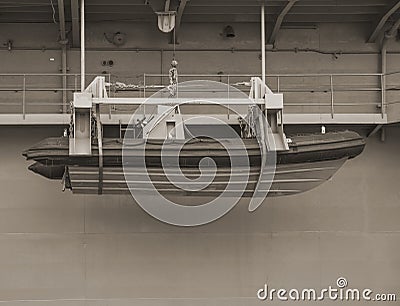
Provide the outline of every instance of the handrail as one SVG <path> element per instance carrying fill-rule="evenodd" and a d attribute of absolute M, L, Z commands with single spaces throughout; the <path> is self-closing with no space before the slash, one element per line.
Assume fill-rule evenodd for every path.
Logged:
<path fill-rule="evenodd" d="M 0 76 L 80 76 L 80 73 L 64 73 L 66 74 L 60 73 L 0 73 Z M 97 76 L 100 74 L 98 73 L 88 73 L 85 75 L 92 76 Z M 107 76 L 112 74 L 105 74 Z"/>
<path fill-rule="evenodd" d="M 342 84 L 338 85 L 337 83 L 337 79 L 343 77 L 373 77 L 377 78 L 377 84 L 380 83 L 379 89 L 377 86 L 370 88 L 363 88 L 363 91 L 381 91 L 381 97 L 379 103 L 380 112 L 383 118 L 385 114 L 386 94 L 386 86 L 385 75 L 381 73 L 310 73 L 296 74 L 290 73 L 292 74 L 267 74 L 265 78 L 269 79 L 273 78 L 276 79 L 276 90 L 278 93 L 283 92 L 291 92 L 295 91 L 299 93 L 314 92 L 318 91 L 321 86 L 319 83 L 317 86 L 317 91 L 313 85 L 305 84 L 308 86 L 313 86 L 313 89 L 308 88 L 304 90 L 304 85 L 300 88 L 295 88 L 291 90 L 282 86 L 282 79 L 287 78 L 327 78 L 329 82 L 326 87 L 330 95 L 330 113 L 333 120 L 335 111 L 335 105 L 339 105 L 335 101 L 335 92 L 345 92 L 345 90 L 341 89 Z M 214 78 L 227 79 L 228 85 L 232 85 L 230 83 L 231 78 L 240 77 L 250 77 L 249 75 L 231 74 L 180 74 L 180 78 L 191 77 L 203 77 L 205 78 L 210 77 Z M 146 79 L 156 77 L 168 77 L 168 74 L 143 74 L 143 83 L 146 84 L 148 83 Z M 354 91 L 360 91 L 360 88 L 355 88 Z M 350 92 L 350 89 L 346 90 Z"/>
<path fill-rule="evenodd" d="M 300 74 L 296 74 L 266 74 L 266 77 L 306 77 L 329 76 L 380 76 L 384 74 L 380 73 L 318 73 Z M 188 77 L 243 77 L 254 77 L 260 75 L 254 74 L 179 74 L 179 76 Z M 168 77 L 168 74 L 149 74 L 145 73 L 144 75 L 150 77 L 158 77 L 163 76 Z"/>
<path fill-rule="evenodd" d="M 386 73 L 385 76 L 389 76 L 397 74 L 400 74 L 400 71 L 396 71 L 394 72 Z"/>
<path fill-rule="evenodd" d="M 330 76 L 379 76 L 383 75 L 388 76 L 395 74 L 400 74 L 400 71 L 383 74 L 381 73 L 309 73 L 303 74 L 299 73 L 279 74 L 267 74 L 266 77 L 307 77 Z M 80 76 L 80 73 L 65 73 L 67 74 L 59 73 L 0 73 L 0 76 Z M 260 76 L 257 74 L 179 74 L 179 76 L 190 77 L 251 77 L 255 77 Z M 158 77 L 163 76 L 168 77 L 168 74 L 151 74 L 145 73 L 146 76 L 151 77 Z M 97 76 L 101 74 L 97 73 L 87 73 L 84 75 L 91 76 Z M 112 75 L 110 74 L 103 74 L 106 76 Z"/>
<path fill-rule="evenodd" d="M 290 113 L 291 107 L 316 107 L 319 112 L 330 114 L 332 118 L 344 107 L 349 106 L 357 107 L 356 105 L 364 106 L 372 113 L 386 115 L 386 106 L 391 102 L 386 100 L 386 92 L 395 85 L 389 83 L 386 79 L 394 75 L 400 75 L 400 72 L 380 73 L 306 73 L 266 74 L 267 82 L 272 89 L 285 94 L 289 97 L 284 105 L 289 108 L 284 111 Z M 62 102 L 58 104 L 44 101 L 37 103 L 30 101 L 28 93 L 37 91 L 72 92 L 79 90 L 78 83 L 81 73 L 0 73 L 0 79 L 3 80 L 8 77 L 22 77 L 22 83 L 17 84 L 18 80 L 13 79 L 7 86 L 2 88 L 0 83 L 0 91 L 9 91 L 22 92 L 22 99 L 21 104 L 9 103 L 0 103 L 0 106 L 7 107 L 7 105 L 21 105 L 21 113 L 24 118 L 32 106 L 46 105 L 63 106 Z M 249 81 L 251 77 L 257 76 L 257 74 L 180 74 L 181 80 L 185 78 L 217 78 L 222 79 L 230 85 L 240 86 L 245 82 Z M 143 74 L 142 84 L 138 91 L 143 98 L 154 93 L 153 82 L 152 78 L 167 78 L 168 74 Z M 362 95 L 369 94 L 373 99 L 366 100 L 360 99 L 360 103 L 348 100 L 339 94 L 347 92 L 358 92 Z M 50 83 L 46 81 L 45 77 L 61 77 L 70 77 L 66 87 L 54 84 L 53 78 Z M 29 84 L 26 79 L 44 76 L 42 87 Z M 318 78 L 318 80 L 310 79 L 310 81 L 305 80 L 298 84 L 294 78 Z M 307 94 L 318 93 L 323 95 L 314 96 L 315 99 L 320 98 L 315 102 Z M 117 114 L 119 110 L 109 107 L 109 113 L 110 119 L 113 111 Z M 294 96 L 296 100 L 296 94 L 304 99 L 300 102 L 293 101 Z M 104 74 L 110 83 L 114 75 Z M 358 78 L 357 82 L 352 82 L 342 78 Z M 329 107 L 329 112 L 321 111 L 321 107 Z M 381 92 L 380 97 L 375 100 L 375 92 Z M 99 73 L 87 73 L 86 76 L 97 76 Z M 128 79 L 134 77 L 140 80 L 140 76 L 123 76 Z M 365 86 L 364 78 L 375 78 L 369 80 Z M 244 78 L 238 82 L 238 78 Z M 358 112 L 354 109 L 353 114 Z M 375 111 L 373 105 L 377 106 Z M 112 88 L 109 87 L 109 94 Z M 327 94 L 326 99 L 323 94 Z"/>

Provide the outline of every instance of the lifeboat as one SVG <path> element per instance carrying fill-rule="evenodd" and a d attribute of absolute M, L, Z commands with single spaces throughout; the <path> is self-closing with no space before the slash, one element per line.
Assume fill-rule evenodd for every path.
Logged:
<path fill-rule="evenodd" d="M 143 176 L 148 175 L 154 187 L 161 193 L 182 196 L 216 196 L 225 190 L 228 184 L 243 184 L 242 178 L 246 180 L 244 190 L 229 188 L 229 192 L 236 197 L 236 193 L 243 197 L 250 197 L 254 194 L 258 180 L 262 179 L 260 175 L 262 162 L 262 155 L 257 139 L 239 139 L 245 145 L 245 151 L 241 150 L 238 140 L 232 139 L 216 140 L 198 137 L 185 142 L 181 140 L 132 139 L 127 143 L 119 138 L 104 138 L 102 142 L 101 166 L 97 141 L 92 141 L 91 156 L 70 156 L 69 151 L 69 137 L 46 138 L 22 153 L 27 159 L 35 162 L 28 168 L 35 173 L 52 180 L 62 180 L 66 188 L 77 194 L 98 194 L 101 187 L 101 194 L 118 194 L 131 192 L 128 186 L 134 186 L 138 192 L 145 192 L 147 187 Z M 287 135 L 289 150 L 276 152 L 276 167 L 267 171 L 273 171 L 270 176 L 269 190 L 257 190 L 263 192 L 268 192 L 268 196 L 278 196 L 298 194 L 313 189 L 332 177 L 337 170 L 348 160 L 358 156 L 363 151 L 365 144 L 364 138 L 354 131 L 345 130 L 334 132 Z M 176 147 L 181 147 L 179 157 L 179 171 L 192 182 L 182 181 L 182 184 L 190 184 L 190 188 L 182 188 L 171 182 L 169 178 L 174 175 L 174 169 L 167 177 L 166 168 L 175 157 Z M 230 160 L 232 152 L 245 153 L 248 167 L 244 165 L 232 172 Z M 196 179 L 200 176 L 209 176 L 212 182 L 204 188 L 198 188 Z M 124 159 L 123 154 L 128 155 L 130 161 L 134 161 L 129 166 L 129 182 L 124 171 Z M 209 168 L 199 168 L 199 163 L 206 158 L 213 160 Z M 134 160 L 140 160 L 141 152 L 145 152 L 145 170 L 138 162 L 136 166 Z M 241 176 L 241 171 L 248 170 L 247 176 Z M 161 160 L 161 150 L 163 150 L 163 160 Z M 225 151 L 228 146 L 230 152 Z"/>

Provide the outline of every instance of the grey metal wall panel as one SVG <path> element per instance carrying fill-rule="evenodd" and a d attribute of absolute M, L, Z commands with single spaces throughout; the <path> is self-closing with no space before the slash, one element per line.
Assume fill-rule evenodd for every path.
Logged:
<path fill-rule="evenodd" d="M 382 143 L 377 139 L 370 139 L 364 153 L 358 158 L 347 163 L 333 179 L 315 190 L 302 195 L 271 199 L 254 213 L 248 213 L 243 202 L 216 223 L 196 228 L 181 228 L 165 225 L 148 216 L 127 196 L 73 196 L 68 192 L 62 193 L 60 183 L 46 180 L 26 170 L 27 164 L 20 154 L 23 149 L 45 137 L 62 132 L 53 128 L 13 128 L 1 127 L 0 132 L 1 147 L 0 188 L 0 302 L 5 305 L 60 305 L 64 306 L 103 305 L 256 305 L 255 292 L 265 283 L 288 288 L 321 287 L 334 283 L 338 276 L 346 276 L 351 286 L 357 288 L 369 287 L 386 292 L 398 292 L 400 260 L 398 256 L 400 244 L 400 202 L 398 160 L 400 128 L 388 128 L 387 142 Z"/>

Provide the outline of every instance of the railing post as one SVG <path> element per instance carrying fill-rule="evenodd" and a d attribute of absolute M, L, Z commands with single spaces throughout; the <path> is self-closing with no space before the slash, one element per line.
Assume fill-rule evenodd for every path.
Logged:
<path fill-rule="evenodd" d="M 143 93 L 145 99 L 146 97 L 146 73 L 144 73 L 143 78 Z M 143 118 L 145 118 L 145 103 L 143 103 Z"/>
<path fill-rule="evenodd" d="M 229 100 L 230 96 L 230 77 L 228 74 L 227 78 L 228 88 L 227 87 L 228 93 L 227 91 L 228 97 Z"/>
<path fill-rule="evenodd" d="M 22 105 L 22 110 L 23 120 L 25 120 L 26 110 L 26 76 L 24 73 L 23 78 L 23 95 L 22 100 L 23 98 Z"/>
<path fill-rule="evenodd" d="M 228 74 L 227 79 L 227 84 L 228 82 L 227 86 L 228 84 L 227 89 L 227 97 L 229 101 L 230 97 L 230 77 Z M 227 116 L 228 121 L 230 117 L 230 107 L 228 103 L 227 108 L 228 113 Z"/>
<path fill-rule="evenodd" d="M 381 114 L 382 118 L 384 117 L 386 100 L 386 78 L 385 74 L 381 74 Z"/>
<path fill-rule="evenodd" d="M 144 72 L 143 79 L 143 94 L 144 96 L 142 97 L 146 98 L 146 75 Z"/>
<path fill-rule="evenodd" d="M 111 97 L 111 73 L 109 73 L 108 76 L 108 81 L 109 85 L 108 90 L 108 96 Z"/>
<path fill-rule="evenodd" d="M 62 110 L 61 108 L 62 113 L 66 113 L 67 105 L 67 76 L 66 72 L 63 71 L 65 70 L 63 67 L 62 85 Z M 62 61 L 64 62 L 64 60 Z M 62 64 L 64 65 L 64 63 Z M 64 59 L 64 56 L 63 57 Z"/>
<path fill-rule="evenodd" d="M 109 83 L 108 90 L 108 97 L 111 97 L 111 75 L 112 74 L 108 73 L 108 85 Z M 111 121 L 112 115 L 112 105 L 109 105 L 109 118 Z"/>
<path fill-rule="evenodd" d="M 334 90 L 333 83 L 333 75 L 330 75 L 330 84 L 331 100 L 331 116 L 333 120 L 334 114 L 334 95 L 333 88 Z"/>
<path fill-rule="evenodd" d="M 280 93 L 280 77 L 278 74 L 277 79 L 277 92 Z"/>

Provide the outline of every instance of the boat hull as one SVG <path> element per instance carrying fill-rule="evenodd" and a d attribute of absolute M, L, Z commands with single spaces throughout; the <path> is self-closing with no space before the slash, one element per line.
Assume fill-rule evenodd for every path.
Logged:
<path fill-rule="evenodd" d="M 187 196 L 217 196 L 225 192 L 223 196 L 242 197 L 252 197 L 255 186 L 259 176 L 259 169 L 250 169 L 249 177 L 247 184 L 243 185 L 242 177 L 232 178 L 229 172 L 220 172 L 215 175 L 212 183 L 207 187 L 198 191 L 186 191 L 197 189 L 201 183 L 191 182 L 186 184 L 185 191 L 176 186 L 185 184 L 185 180 L 180 180 L 178 174 L 174 179 L 174 184 L 170 182 L 162 171 L 156 170 L 152 170 L 148 171 L 151 179 L 151 184 L 148 183 L 142 169 L 130 169 L 126 179 L 123 168 L 113 167 L 111 168 L 105 168 L 103 172 L 102 189 L 102 194 L 113 194 L 146 193 L 150 194 L 154 193 L 154 188 L 162 194 L 180 195 Z M 292 164 L 285 164 L 277 165 L 269 190 L 258 190 L 264 192 L 270 196 L 276 196 L 291 195 L 311 190 L 331 178 L 347 159 L 343 159 L 304 163 Z M 70 184 L 70 188 L 74 193 L 81 194 L 98 194 L 99 178 L 98 169 L 94 167 L 69 166 L 68 169 L 68 175 Z M 197 178 L 199 173 L 196 171 L 182 171 L 186 178 Z M 230 191 L 225 191 L 230 179 Z M 131 190 L 127 187 L 131 186 Z M 268 183 L 268 181 L 262 181 Z"/>
<path fill-rule="evenodd" d="M 259 145 L 255 139 L 243 139 L 245 151 L 237 139 L 228 139 L 218 142 L 208 139 L 196 139 L 185 144 L 179 155 L 179 166 L 185 177 L 173 176 L 174 185 L 166 176 L 164 170 L 171 166 L 176 158 L 176 147 L 182 145 L 182 141 L 171 141 L 167 142 L 154 140 L 145 142 L 138 138 L 125 143 L 120 139 L 104 139 L 103 144 L 103 168 L 99 169 L 99 158 L 96 143 L 92 144 L 92 156 L 80 157 L 69 156 L 68 138 L 49 138 L 24 152 L 27 159 L 36 161 L 29 170 L 51 179 L 64 179 L 66 187 L 75 193 L 90 194 L 117 194 L 133 192 L 151 193 L 156 189 L 159 193 L 186 196 L 218 196 L 224 192 L 224 196 L 252 197 L 260 176 L 261 155 Z M 336 171 L 348 160 L 360 154 L 365 146 L 365 140 L 358 134 L 351 131 L 342 131 L 333 133 L 296 135 L 290 137 L 289 151 L 280 151 L 276 153 L 276 169 L 261 186 L 260 192 L 268 192 L 268 196 L 276 196 L 296 194 L 315 188 L 333 176 Z M 232 154 L 238 156 L 244 152 L 249 168 L 242 165 L 232 171 L 230 161 Z M 206 157 L 212 158 L 217 166 L 216 174 L 212 169 L 201 172 L 198 167 L 200 161 Z M 201 175 L 206 180 L 209 175 L 211 182 L 206 188 L 201 188 L 201 183 L 194 180 Z M 124 174 L 122 153 L 129 157 L 129 175 Z M 145 170 L 141 164 L 143 152 L 145 152 Z M 161 147 L 163 151 L 163 163 L 161 163 Z M 270 186 L 269 190 L 262 190 L 264 186 Z M 229 147 L 229 155 L 224 147 Z M 178 188 L 176 183 L 185 188 Z M 231 187 L 226 191 L 227 184 Z"/>

